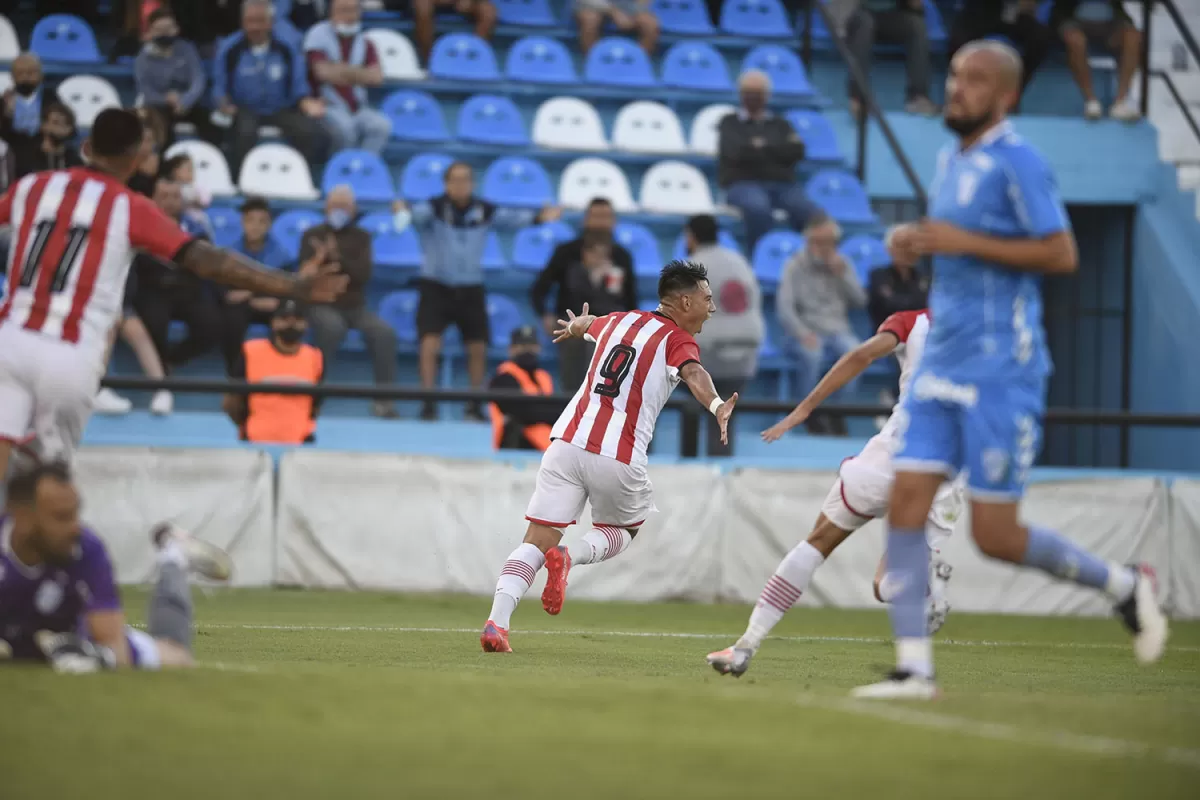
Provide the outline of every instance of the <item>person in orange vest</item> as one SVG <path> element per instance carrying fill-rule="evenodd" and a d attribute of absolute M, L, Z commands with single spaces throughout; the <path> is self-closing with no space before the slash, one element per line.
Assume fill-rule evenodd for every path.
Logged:
<path fill-rule="evenodd" d="M 231 377 L 253 383 L 320 384 L 325 376 L 321 351 L 302 341 L 307 331 L 307 321 L 302 309 L 294 300 L 281 301 L 271 320 L 270 338 L 249 340 L 244 343 L 242 357 L 231 371 Z M 242 440 L 267 444 L 299 444 L 315 442 L 316 419 L 320 403 L 319 399 L 305 395 L 252 394 L 248 396 L 226 395 L 223 406 L 226 412 L 238 426 Z"/>
<path fill-rule="evenodd" d="M 511 449 L 544 451 L 549 447 L 551 427 L 561 410 L 561 403 L 550 402 L 501 402 L 488 404 L 493 428 L 493 441 L 495 449 Z M 493 390 L 518 390 L 529 395 L 551 395 L 555 392 L 550 374 L 539 367 L 541 348 L 536 329 L 531 326 L 523 326 L 513 331 L 510 341 L 509 358 L 499 366 L 489 385 Z"/>

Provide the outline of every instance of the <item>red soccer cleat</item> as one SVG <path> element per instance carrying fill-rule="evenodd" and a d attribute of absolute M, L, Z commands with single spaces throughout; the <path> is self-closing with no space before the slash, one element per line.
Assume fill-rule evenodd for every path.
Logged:
<path fill-rule="evenodd" d="M 565 593 L 567 585 L 567 576 L 571 566 L 571 559 L 565 547 L 559 546 L 547 550 L 545 564 L 548 577 L 542 596 L 543 609 L 550 615 L 556 615 L 560 613 L 565 599 Z"/>
<path fill-rule="evenodd" d="M 498 626 L 490 620 L 485 625 L 480 638 L 480 642 L 484 652 L 512 653 L 512 649 L 508 641 L 508 631 Z"/>

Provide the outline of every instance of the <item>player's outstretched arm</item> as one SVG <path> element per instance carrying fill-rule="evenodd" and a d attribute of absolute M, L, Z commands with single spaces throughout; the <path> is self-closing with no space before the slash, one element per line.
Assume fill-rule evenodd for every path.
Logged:
<path fill-rule="evenodd" d="M 899 343 L 898 335 L 885 331 L 876 334 L 841 357 L 823 377 L 804 400 L 785 418 L 762 433 L 762 440 L 772 443 L 782 437 L 785 433 L 803 422 L 828 398 L 866 370 L 871 363 L 892 353 Z"/>
<path fill-rule="evenodd" d="M 578 317 L 572 311 L 567 309 L 567 320 L 557 319 L 558 328 L 553 331 L 553 342 L 558 343 L 571 338 L 583 338 L 587 333 L 597 318 L 596 316 L 589 313 L 589 305 L 585 302 Z"/>
<path fill-rule="evenodd" d="M 728 444 L 727 426 L 739 396 L 736 392 L 726 400 L 719 397 L 710 374 L 696 361 L 690 361 L 680 369 L 680 377 L 687 385 L 694 397 L 716 417 L 720 431 L 722 444 Z"/>
<path fill-rule="evenodd" d="M 326 264 L 327 251 L 323 245 L 317 245 L 312 256 L 296 274 L 268 268 L 235 252 L 217 247 L 204 240 L 194 240 L 184 248 L 176 263 L 181 267 L 194 273 L 200 277 L 229 287 L 248 290 L 263 295 L 294 298 L 307 302 L 325 303 L 333 301 L 346 289 L 348 278 L 341 274 L 336 264 Z"/>

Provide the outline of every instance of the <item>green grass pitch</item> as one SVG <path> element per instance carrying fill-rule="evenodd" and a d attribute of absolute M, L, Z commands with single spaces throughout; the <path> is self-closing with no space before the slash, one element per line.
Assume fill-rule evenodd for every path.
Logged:
<path fill-rule="evenodd" d="M 549 618 L 531 595 L 514 615 L 513 655 L 484 655 L 477 636 L 488 609 L 488 598 L 283 591 L 218 591 L 197 597 L 197 655 L 206 665 L 191 672 L 58 676 L 37 668 L 0 669 L 0 798 L 40 798 L 252 798 L 266 800 L 389 798 L 878 798 L 1197 798 L 1200 785 L 1200 623 L 1175 623 L 1170 651 L 1159 666 L 1137 667 L 1127 637 L 1116 621 L 951 615 L 936 650 L 944 698 L 925 704 L 851 702 L 846 690 L 876 677 L 892 660 L 884 612 L 794 609 L 740 681 L 716 675 L 704 662 L 705 653 L 728 645 L 745 626 L 747 607 L 568 602 L 561 617 Z M 145 593 L 130 589 L 125 603 L 136 612 L 144 605 Z"/>

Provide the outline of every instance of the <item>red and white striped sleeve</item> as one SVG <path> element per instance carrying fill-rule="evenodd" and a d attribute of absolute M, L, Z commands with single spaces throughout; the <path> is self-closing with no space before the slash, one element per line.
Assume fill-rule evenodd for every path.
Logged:
<path fill-rule="evenodd" d="M 669 367 L 679 371 L 689 362 L 700 362 L 700 355 L 698 345 L 692 336 L 680 329 L 670 330 L 666 343 L 666 362 Z"/>
<path fill-rule="evenodd" d="M 877 333 L 890 333 L 896 336 L 900 343 L 906 343 L 919 317 L 927 312 L 922 309 L 913 311 L 903 311 L 894 313 L 884 320 L 877 330 Z"/>
<path fill-rule="evenodd" d="M 173 262 L 184 246 L 192 241 L 193 237 L 183 231 L 178 224 L 165 215 L 148 197 L 129 191 L 127 195 L 130 205 L 129 239 L 133 247 L 168 262 Z"/>
<path fill-rule="evenodd" d="M 583 338 L 588 341 L 594 343 L 598 341 L 601 334 L 606 326 L 613 320 L 614 314 L 610 314 L 598 317 L 593 321 L 584 335 Z"/>
<path fill-rule="evenodd" d="M 17 189 L 17 185 L 14 181 L 0 198 L 0 226 L 10 224 L 12 216 L 12 208 Z"/>

